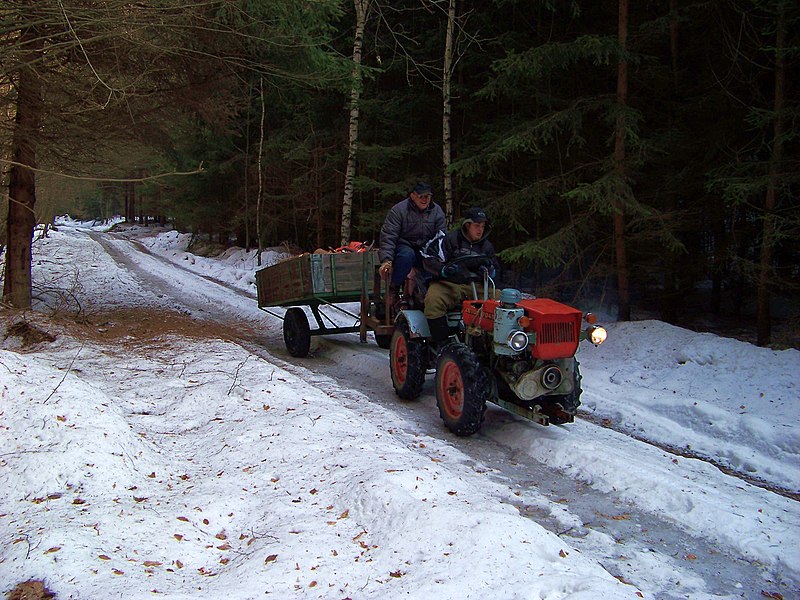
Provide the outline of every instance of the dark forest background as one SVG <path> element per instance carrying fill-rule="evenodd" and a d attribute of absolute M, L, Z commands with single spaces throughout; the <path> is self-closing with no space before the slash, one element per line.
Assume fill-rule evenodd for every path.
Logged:
<path fill-rule="evenodd" d="M 191 3 L 163 0 L 122 1 L 8 0 L 0 10 L 0 137 L 4 184 L 8 188 L 6 282 L 4 298 L 20 306 L 8 270 L 26 267 L 13 243 L 36 223 L 65 212 L 81 218 L 106 218 L 118 213 L 144 224 L 167 223 L 219 243 L 258 248 L 287 244 L 300 251 L 339 246 L 344 239 L 375 242 L 386 211 L 420 179 L 430 182 L 453 224 L 469 206 L 482 205 L 492 218 L 493 238 L 504 262 L 503 281 L 539 295 L 611 307 L 621 319 L 648 316 L 695 327 L 711 314 L 753 327 L 758 344 L 775 342 L 775 324 L 800 320 L 800 228 L 797 65 L 800 46 L 800 7 L 789 0 L 564 0 L 213 0 Z M 789 326 L 779 343 L 798 344 L 798 326 Z"/>

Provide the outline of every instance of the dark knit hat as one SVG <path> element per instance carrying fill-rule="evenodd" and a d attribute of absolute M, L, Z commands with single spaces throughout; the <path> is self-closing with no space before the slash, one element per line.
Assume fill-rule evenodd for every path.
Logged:
<path fill-rule="evenodd" d="M 432 186 L 425 182 L 418 182 L 411 191 L 418 194 L 432 194 Z"/>
<path fill-rule="evenodd" d="M 473 207 L 464 212 L 464 222 L 467 223 L 471 222 L 474 223 L 488 222 L 488 218 L 485 211 L 481 208 L 477 207 Z"/>

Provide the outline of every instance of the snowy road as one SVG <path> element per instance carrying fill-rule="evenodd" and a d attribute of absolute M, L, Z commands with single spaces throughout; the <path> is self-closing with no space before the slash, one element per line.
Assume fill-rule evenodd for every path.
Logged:
<path fill-rule="evenodd" d="M 92 234 L 93 241 L 141 282 L 141 304 L 150 307 L 176 309 L 200 319 L 217 322 L 241 332 L 240 346 L 294 373 L 371 420 L 381 421 L 389 410 L 403 423 L 404 434 L 417 441 L 418 452 L 425 454 L 431 445 L 451 447 L 476 474 L 502 484 L 508 490 L 504 501 L 563 538 L 573 547 L 602 564 L 610 573 L 657 598 L 760 598 L 764 589 L 780 590 L 784 598 L 796 597 L 800 558 L 797 552 L 797 502 L 727 475 L 705 462 L 676 455 L 581 418 L 571 426 L 546 428 L 524 421 L 496 408 L 489 408 L 485 425 L 478 435 L 463 440 L 446 432 L 438 416 L 430 380 L 419 402 L 398 401 L 389 382 L 387 352 L 372 344 L 361 345 L 354 334 L 315 338 L 313 356 L 303 360 L 290 359 L 283 346 L 279 320 L 257 309 L 255 297 L 177 266 L 130 241 L 109 235 Z M 584 404 L 603 402 L 588 377 L 584 386 Z"/>

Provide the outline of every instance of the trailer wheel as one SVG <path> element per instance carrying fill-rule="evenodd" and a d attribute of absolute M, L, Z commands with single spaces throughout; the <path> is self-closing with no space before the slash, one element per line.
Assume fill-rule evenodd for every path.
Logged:
<path fill-rule="evenodd" d="M 451 343 L 443 348 L 438 358 L 436 372 L 435 386 L 438 409 L 445 425 L 450 431 L 459 436 L 467 436 L 476 433 L 482 425 L 487 403 L 491 393 L 491 384 L 488 372 L 475 355 L 468 347 L 460 343 Z"/>
<path fill-rule="evenodd" d="M 396 327 L 390 341 L 390 366 L 392 383 L 396 393 L 403 400 L 414 400 L 418 398 L 423 387 L 426 370 L 426 348 L 423 341 L 411 338 L 408 325 L 405 321 L 400 321 Z"/>
<path fill-rule="evenodd" d="M 296 306 L 288 309 L 284 317 L 283 326 L 283 333 L 285 344 L 291 356 L 301 358 L 305 357 L 309 354 L 311 337 L 308 319 L 304 311 Z"/>
<path fill-rule="evenodd" d="M 558 425 L 573 422 L 574 418 L 581 403 L 580 398 L 582 393 L 581 382 L 582 377 L 580 373 L 578 360 L 574 360 L 573 374 L 574 382 L 573 389 L 569 394 L 548 396 L 548 402 L 543 405 L 543 412 L 549 415 L 551 424 Z"/>
<path fill-rule="evenodd" d="M 380 348 L 384 349 L 388 349 L 391 347 L 392 335 L 390 334 L 375 334 L 375 339 L 376 343 Z"/>

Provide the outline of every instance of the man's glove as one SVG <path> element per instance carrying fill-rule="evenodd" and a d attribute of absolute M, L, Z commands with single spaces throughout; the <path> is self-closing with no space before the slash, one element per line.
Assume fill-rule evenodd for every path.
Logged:
<path fill-rule="evenodd" d="M 380 265 L 379 272 L 382 278 L 387 279 L 392 269 L 392 260 L 386 260 Z"/>
<path fill-rule="evenodd" d="M 458 265 L 452 264 L 446 264 L 441 271 L 441 278 L 448 279 L 453 277 L 459 273 L 459 269 Z"/>

